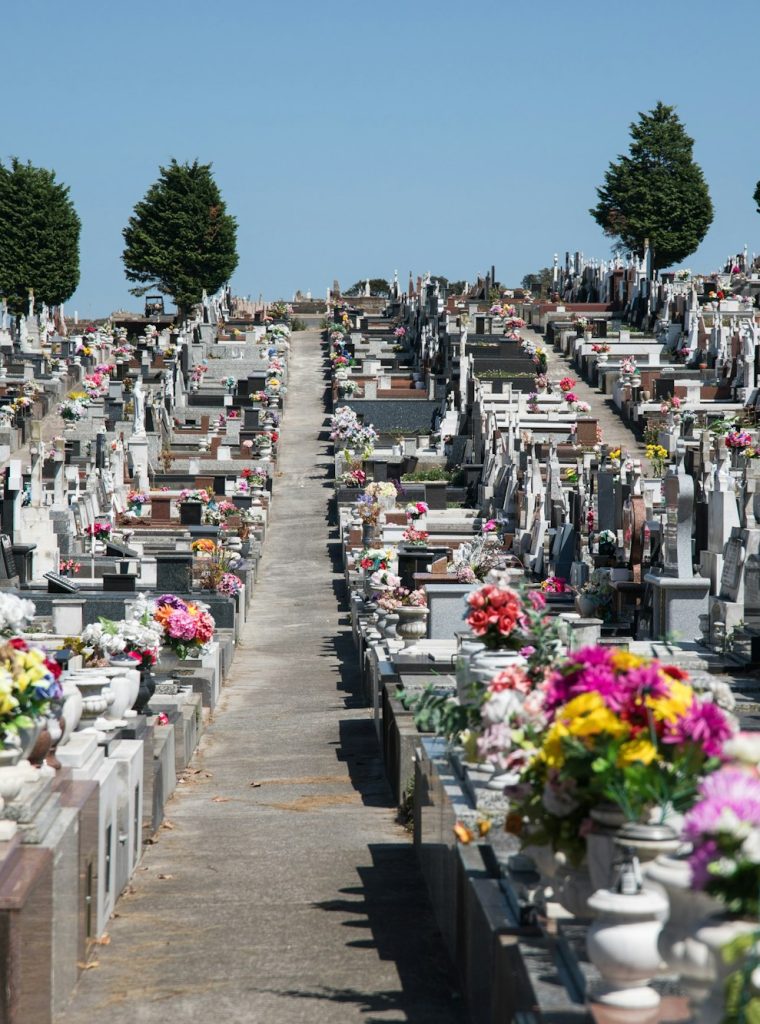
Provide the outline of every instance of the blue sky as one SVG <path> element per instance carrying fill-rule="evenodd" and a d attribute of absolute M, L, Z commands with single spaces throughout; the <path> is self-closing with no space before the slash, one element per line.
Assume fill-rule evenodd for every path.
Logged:
<path fill-rule="evenodd" d="M 372 4 L 356 0 L 227 0 L 219 5 L 190 0 L 70 1 L 22 0 L 4 6 L 2 63 L 5 99 L 0 127 L 0 158 L 18 157 L 53 169 L 68 186 L 82 220 L 80 287 L 66 309 L 87 317 L 138 306 L 123 276 L 121 231 L 134 205 L 170 158 L 210 161 L 230 211 L 238 217 L 240 262 L 232 283 L 237 294 L 289 297 L 297 287 L 321 295 L 336 276 L 344 287 L 361 277 L 426 272 L 471 279 L 494 263 L 501 282 L 512 284 L 569 248 L 604 258 L 610 244 L 588 214 L 608 163 L 627 148 L 629 123 L 659 100 L 675 105 L 692 138 L 714 200 L 715 220 L 699 251 L 686 262 L 694 269 L 711 270 L 745 244 L 760 252 L 760 219 L 751 196 L 760 174 L 760 138 L 754 116 L 760 2 L 737 0 L 727 8 L 700 0 L 638 0 L 632 3 L 493 0 L 427 3 L 393 0 Z"/>

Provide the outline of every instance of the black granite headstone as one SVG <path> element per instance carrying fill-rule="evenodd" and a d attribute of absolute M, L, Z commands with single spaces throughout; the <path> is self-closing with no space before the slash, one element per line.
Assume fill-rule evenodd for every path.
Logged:
<path fill-rule="evenodd" d="M 189 553 L 156 554 L 156 588 L 159 593 L 188 593 L 192 585 L 192 574 L 193 556 Z"/>

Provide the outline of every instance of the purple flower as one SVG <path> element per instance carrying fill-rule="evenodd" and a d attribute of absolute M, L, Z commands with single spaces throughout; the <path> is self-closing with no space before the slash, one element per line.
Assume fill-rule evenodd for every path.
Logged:
<path fill-rule="evenodd" d="M 158 605 L 166 605 L 174 609 L 183 610 L 187 607 L 185 602 L 181 599 L 171 594 L 164 594 L 156 599 Z"/>
<path fill-rule="evenodd" d="M 726 810 L 731 811 L 740 820 L 760 828 L 760 779 L 746 771 L 731 767 L 725 767 L 708 776 L 699 785 L 701 799 L 686 815 L 684 823 L 684 836 L 697 844 L 705 837 L 718 833 L 720 819 Z"/>
<path fill-rule="evenodd" d="M 720 755 L 723 744 L 732 734 L 733 730 L 724 712 L 712 702 L 694 700 L 685 715 L 667 729 L 662 738 L 664 743 L 683 744 L 690 742 L 701 746 L 707 757 L 715 757 Z"/>
<path fill-rule="evenodd" d="M 691 880 L 693 888 L 704 889 L 711 877 L 707 866 L 718 858 L 719 851 L 717 841 L 710 839 L 695 849 L 689 857 L 689 864 L 691 871 Z"/>
<path fill-rule="evenodd" d="M 629 691 L 648 695 L 656 699 L 663 698 L 668 698 L 670 694 L 669 679 L 664 678 L 658 665 L 649 665 L 631 669 L 626 673 L 625 684 Z"/>

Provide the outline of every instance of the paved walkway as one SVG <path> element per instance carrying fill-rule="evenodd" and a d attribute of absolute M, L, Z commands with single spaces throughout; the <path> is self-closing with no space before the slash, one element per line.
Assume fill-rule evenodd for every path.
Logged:
<path fill-rule="evenodd" d="M 550 377 L 570 375 L 577 381 L 573 390 L 580 400 L 588 402 L 591 407 L 591 415 L 596 416 L 602 429 L 604 442 L 614 449 L 619 447 L 633 455 L 643 455 L 644 447 L 639 441 L 635 433 L 618 414 L 610 396 L 605 395 L 600 391 L 589 386 L 578 374 L 576 370 L 564 356 L 547 346 L 545 337 L 536 333 L 529 329 L 522 329 L 521 333 L 538 345 L 543 346 L 546 350 Z"/>
<path fill-rule="evenodd" d="M 169 824 L 146 851 L 129 894 L 122 897 L 109 928 L 110 943 L 97 948 L 97 966 L 84 972 L 71 1007 L 60 1024 L 212 1022 L 218 1024 L 366 1023 L 457 1024 L 463 1020 L 450 969 L 425 896 L 410 837 L 396 824 L 369 713 L 354 700 L 355 658 L 347 617 L 342 610 L 343 584 L 337 570 L 338 542 L 330 537 L 326 511 L 330 488 L 318 334 L 312 331 L 295 334 L 273 521 L 246 631 L 220 705 L 188 775 L 167 808 Z"/>

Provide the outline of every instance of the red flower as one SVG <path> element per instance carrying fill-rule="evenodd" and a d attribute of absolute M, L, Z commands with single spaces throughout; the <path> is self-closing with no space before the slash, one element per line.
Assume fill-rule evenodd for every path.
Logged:
<path fill-rule="evenodd" d="M 10 646 L 16 650 L 23 651 L 27 651 L 28 647 L 26 641 L 19 637 L 13 637 L 8 641 Z"/>
<path fill-rule="evenodd" d="M 469 614 L 466 620 L 473 632 L 477 635 L 481 635 L 487 632 L 490 624 L 488 615 L 482 611 L 475 611 Z"/>

